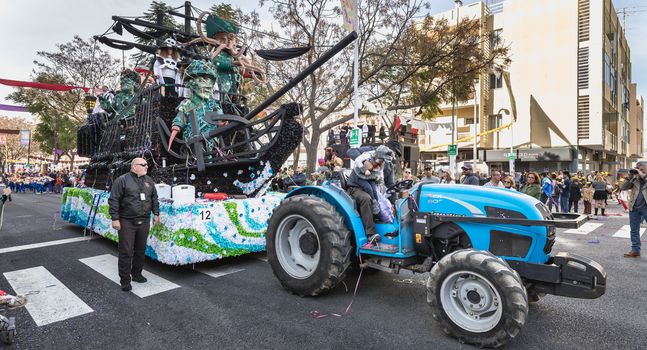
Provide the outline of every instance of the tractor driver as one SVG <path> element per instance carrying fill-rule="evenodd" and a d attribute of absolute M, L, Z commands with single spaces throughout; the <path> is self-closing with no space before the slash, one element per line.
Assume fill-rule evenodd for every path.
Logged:
<path fill-rule="evenodd" d="M 369 242 L 378 242 L 380 238 L 376 231 L 373 215 L 379 213 L 379 207 L 377 201 L 377 185 L 384 181 L 384 176 L 382 171 L 385 161 L 390 161 L 393 157 L 392 151 L 384 146 L 380 146 L 374 151 L 369 151 L 363 153 L 355 159 L 354 166 L 347 183 L 347 190 L 349 194 L 356 202 L 365 230 L 367 238 Z"/>

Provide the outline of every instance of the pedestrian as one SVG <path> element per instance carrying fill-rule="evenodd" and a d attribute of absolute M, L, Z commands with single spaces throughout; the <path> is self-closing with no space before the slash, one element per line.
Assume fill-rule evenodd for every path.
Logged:
<path fill-rule="evenodd" d="M 608 195 L 607 190 L 607 183 L 602 175 L 597 175 L 592 185 L 594 191 L 593 198 L 595 206 L 594 211 L 597 216 L 600 209 L 602 216 L 606 216 L 605 214 L 606 200 Z"/>
<path fill-rule="evenodd" d="M 381 125 L 379 131 L 379 138 L 382 143 L 384 143 L 384 141 L 387 137 L 387 136 L 384 125 Z"/>
<path fill-rule="evenodd" d="M 502 182 L 504 186 L 504 188 L 512 190 L 517 191 L 515 184 L 514 178 L 511 176 L 507 176 Z"/>
<path fill-rule="evenodd" d="M 468 164 L 464 164 L 461 168 L 463 176 L 460 182 L 462 184 L 479 186 L 479 177 L 474 174 L 473 171 L 472 165 Z"/>
<path fill-rule="evenodd" d="M 568 200 L 569 204 L 568 205 L 568 211 L 569 213 L 572 208 L 573 212 L 577 213 L 578 211 L 579 200 L 580 200 L 582 196 L 581 193 L 581 189 L 578 181 L 571 181 L 570 188 L 570 194 Z"/>
<path fill-rule="evenodd" d="M 144 158 L 134 158 L 131 163 L 130 172 L 119 177 L 113 183 L 109 200 L 109 213 L 112 219 L 112 227 L 118 231 L 119 242 L 118 247 L 119 252 L 118 267 L 121 287 L 124 292 L 132 290 L 131 280 L 142 284 L 148 280 L 142 274 L 148 235 L 150 227 L 150 214 L 154 214 L 153 221 L 154 226 L 159 223 L 159 203 L 154 181 L 147 174 L 148 164 Z"/>
<path fill-rule="evenodd" d="M 636 169 L 631 169 L 630 174 L 631 178 L 621 184 L 620 190 L 631 190 L 629 201 L 629 219 L 630 227 L 631 251 L 624 254 L 624 257 L 633 258 L 640 257 L 641 242 L 640 237 L 640 226 L 643 220 L 647 220 L 647 188 L 645 185 L 647 182 L 647 162 L 639 161 L 636 165 Z"/>
<path fill-rule="evenodd" d="M 548 173 L 544 172 L 543 174 L 542 172 L 541 188 L 541 192 L 540 201 L 547 206 L 548 206 L 551 200 L 553 192 L 553 187 L 554 189 L 553 183 Z"/>
<path fill-rule="evenodd" d="M 586 183 L 582 189 L 581 193 L 584 206 L 584 214 L 590 215 L 591 213 L 591 203 L 593 199 L 593 197 L 594 191 L 592 187 L 591 182 L 586 182 Z"/>
<path fill-rule="evenodd" d="M 539 179 L 540 179 L 539 175 L 535 172 L 527 172 L 525 179 L 525 184 L 521 188 L 520 192 L 535 198 L 538 200 L 541 200 L 542 193 L 542 189 L 539 183 Z"/>
<path fill-rule="evenodd" d="M 498 187 L 502 188 L 505 187 L 503 182 L 501 180 L 501 173 L 498 171 L 492 171 L 490 180 L 483 185 L 485 187 Z"/>
<path fill-rule="evenodd" d="M 424 171 L 424 176 L 419 180 L 422 182 L 433 183 L 435 184 L 440 183 L 440 178 L 436 177 L 434 173 L 431 166 L 425 166 Z"/>
<path fill-rule="evenodd" d="M 333 129 L 331 128 L 328 133 L 327 136 L 327 147 L 330 147 L 335 144 L 335 134 Z"/>
<path fill-rule="evenodd" d="M 455 182 L 450 171 L 446 170 L 441 170 L 440 173 L 441 171 L 440 183 L 443 184 L 455 184 Z"/>
<path fill-rule="evenodd" d="M 55 193 L 59 193 L 58 194 L 62 193 L 63 178 L 62 178 L 60 174 L 56 177 L 55 184 Z"/>
<path fill-rule="evenodd" d="M 562 181 L 560 197 L 560 207 L 562 212 L 569 212 L 569 201 L 571 190 L 571 185 L 572 183 L 570 173 L 569 171 L 563 171 L 562 176 Z"/>
<path fill-rule="evenodd" d="M 623 182 L 627 180 L 624 175 L 620 175 L 620 177 L 618 180 L 614 185 L 613 190 L 613 194 L 615 195 L 618 202 L 620 204 L 623 206 L 625 212 L 628 212 L 628 204 L 627 204 L 629 196 L 627 190 L 621 190 L 620 187 Z"/>
<path fill-rule="evenodd" d="M 403 172 L 403 175 L 402 180 L 410 180 L 414 182 L 414 183 L 418 182 L 418 179 L 414 176 L 413 176 L 411 168 L 405 168 Z"/>

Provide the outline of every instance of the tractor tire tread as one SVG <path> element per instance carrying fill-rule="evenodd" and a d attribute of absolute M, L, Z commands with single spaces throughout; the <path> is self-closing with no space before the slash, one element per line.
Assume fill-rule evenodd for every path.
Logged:
<path fill-rule="evenodd" d="M 278 213 L 280 216 L 280 207 L 295 206 L 302 208 L 308 208 L 316 219 L 317 223 L 312 222 L 313 226 L 325 227 L 327 230 L 325 238 L 328 238 L 330 263 L 321 274 L 315 276 L 317 281 L 316 286 L 306 289 L 295 290 L 294 286 L 276 270 L 280 265 L 278 262 L 274 263 L 271 261 L 273 272 L 284 288 L 294 294 L 301 296 L 315 296 L 326 293 L 331 290 L 344 279 L 351 262 L 352 247 L 351 242 L 351 233 L 344 224 L 344 219 L 331 204 L 320 198 L 310 195 L 298 195 L 285 199 L 274 211 L 268 226 L 268 241 L 274 238 L 269 229 L 275 229 L 278 224 L 273 218 Z M 274 254 L 268 254 L 268 258 L 274 258 Z"/>
<path fill-rule="evenodd" d="M 453 252 L 443 258 L 432 268 L 427 283 L 427 300 L 432 309 L 432 317 L 441 324 L 441 328 L 446 334 L 456 338 L 461 342 L 482 347 L 497 348 L 505 344 L 517 335 L 525 323 L 528 312 L 528 297 L 524 286 L 519 275 L 507 265 L 504 260 L 486 251 L 477 251 L 468 249 Z M 442 278 L 451 272 L 464 269 L 472 269 L 487 278 L 497 288 L 502 299 L 503 313 L 501 321 L 495 328 L 482 334 L 469 332 L 460 328 L 451 321 L 440 304 L 438 290 L 442 284 Z"/>

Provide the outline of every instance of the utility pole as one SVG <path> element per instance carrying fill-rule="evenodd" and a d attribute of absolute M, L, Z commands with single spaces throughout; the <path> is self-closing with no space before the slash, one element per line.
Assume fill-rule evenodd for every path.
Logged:
<path fill-rule="evenodd" d="M 452 134 L 451 141 L 452 145 L 455 145 L 456 139 L 457 138 L 456 131 L 456 105 L 455 86 L 455 82 L 452 82 Z M 449 155 L 449 165 L 450 171 L 454 177 L 455 177 L 458 172 L 457 169 L 456 159 L 458 151 L 458 148 L 456 144 L 456 152 Z M 455 29 L 457 32 L 460 20 L 460 8 L 462 5 L 462 0 L 454 0 L 455 4 L 456 20 L 456 24 Z M 456 60 L 455 56 L 453 59 Z"/>

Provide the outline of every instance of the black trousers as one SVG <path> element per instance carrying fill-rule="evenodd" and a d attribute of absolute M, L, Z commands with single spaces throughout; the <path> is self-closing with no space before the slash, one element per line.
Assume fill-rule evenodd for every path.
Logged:
<path fill-rule="evenodd" d="M 120 218 L 121 229 L 118 233 L 119 239 L 118 248 L 119 252 L 118 259 L 118 269 L 120 278 L 122 283 L 130 282 L 131 276 L 138 276 L 142 274 L 144 264 L 147 239 L 150 227 L 150 219 L 126 219 Z M 143 222 L 139 225 L 135 224 L 138 221 Z"/>
<path fill-rule="evenodd" d="M 576 213 L 578 212 L 578 208 L 579 200 L 575 200 L 569 199 L 569 211 L 570 213 L 572 207 L 574 213 Z"/>
<path fill-rule="evenodd" d="M 349 194 L 355 201 L 364 226 L 365 230 L 367 236 L 371 236 L 377 233 L 376 231 L 373 213 L 372 197 L 362 189 L 358 187 L 348 187 L 347 191 Z"/>

